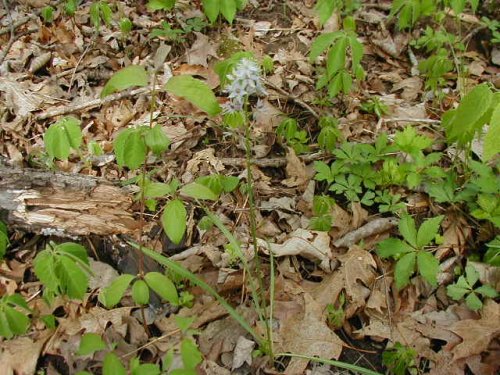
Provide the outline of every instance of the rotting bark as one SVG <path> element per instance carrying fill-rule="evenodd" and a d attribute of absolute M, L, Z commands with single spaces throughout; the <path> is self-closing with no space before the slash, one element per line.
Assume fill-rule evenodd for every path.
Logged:
<path fill-rule="evenodd" d="M 50 234 L 65 236 L 128 234 L 136 230 L 138 226 L 133 216 L 131 195 L 110 181 L 94 177 L 68 173 L 43 171 L 32 169 L 21 169 L 4 166 L 0 161 L 0 210 L 7 211 L 6 219 L 9 225 L 35 233 Z"/>

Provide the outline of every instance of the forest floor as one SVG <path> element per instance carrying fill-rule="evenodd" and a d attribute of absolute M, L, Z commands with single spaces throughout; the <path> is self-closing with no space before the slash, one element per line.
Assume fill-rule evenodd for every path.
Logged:
<path fill-rule="evenodd" d="M 71 16 L 65 9 L 70 1 L 22 0 L 4 1 L 0 11 L 0 166 L 49 173 L 44 185 L 51 186 L 51 174 L 89 178 L 112 187 L 120 200 L 106 191 L 98 199 L 74 190 L 63 200 L 65 186 L 50 187 L 46 197 L 33 199 L 33 186 L 22 196 L 22 216 L 1 199 L 8 190 L 6 175 L 0 175 L 0 217 L 5 223 L 5 254 L 0 269 L 0 374 L 34 374 L 112 373 L 112 358 L 118 358 L 134 375 L 178 370 L 177 374 L 328 374 L 361 372 L 312 357 L 360 366 L 373 373 L 498 374 L 500 359 L 500 271 L 498 145 L 500 122 L 500 54 L 498 34 L 484 22 L 499 16 L 486 0 L 475 13 L 466 9 L 458 18 L 451 9 L 443 8 L 441 20 L 423 16 L 411 30 L 398 30 L 400 14 L 390 18 L 391 1 L 344 2 L 344 9 L 321 22 L 313 0 L 250 0 L 230 24 L 222 16 L 212 25 L 207 21 L 200 1 L 177 1 L 173 10 L 152 10 L 145 1 L 115 1 L 96 11 L 92 6 L 106 1 L 82 1 Z M 249 130 L 230 126 L 224 113 L 209 114 L 195 104 L 207 98 L 186 98 L 163 88 L 173 76 L 191 75 L 203 82 L 223 105 L 229 101 L 215 65 L 243 50 L 261 64 L 264 93 L 248 98 Z M 153 293 L 140 308 L 139 286 L 122 292 L 109 310 L 100 295 L 121 274 L 165 273 L 163 267 L 133 248 L 134 241 L 171 259 L 213 288 L 263 340 L 259 343 L 206 288 L 168 270 L 183 303 L 169 303 Z M 354 48 L 346 47 L 328 55 L 326 46 L 314 62 L 309 55 L 318 35 L 345 30 L 341 24 L 352 15 L 356 23 L 354 37 L 363 44 L 364 79 L 354 79 L 352 90 L 329 97 L 327 88 L 316 88 L 327 60 L 339 57 L 347 72 L 354 66 Z M 35 266 L 42 250 L 68 241 L 84 246 L 89 255 L 90 278 L 83 276 L 84 297 L 71 299 L 70 282 L 80 283 L 78 271 L 64 273 L 63 262 L 47 269 L 60 284 L 51 290 Z M 149 154 L 140 168 L 129 168 L 114 155 L 114 141 L 123 129 L 157 125 L 170 140 L 167 152 Z M 47 150 L 47 129 L 67 117 L 76 119 L 83 137 L 68 157 L 56 158 Z M 132 65 L 142 65 L 151 77 L 149 83 L 101 97 L 102 89 L 117 70 Z M 471 122 L 489 116 L 465 140 L 444 113 L 474 113 Z M 202 185 L 202 176 L 217 197 L 209 200 L 173 186 Z M 421 63 L 440 53 L 444 56 L 432 76 Z M 143 175 L 164 194 L 142 194 Z M 89 351 L 82 349 L 82 336 L 91 333 L 98 337 Z M 206 217 L 209 211 L 228 229 L 231 238 Z M 30 319 L 28 324 L 12 319 L 12 306 Z M 21 296 L 30 310 L 6 299 L 13 295 Z M 240 185 L 225 189 L 229 181 L 228 176 L 237 177 Z M 256 295 L 267 319 L 259 321 Z M 481 137 L 482 126 L 489 123 L 490 135 Z M 471 95 L 462 112 L 459 103 L 471 91 Z M 172 201 L 183 203 L 175 217 Z M 245 139 L 250 141 L 251 160 L 247 157 Z M 286 352 L 311 358 L 287 357 Z"/>

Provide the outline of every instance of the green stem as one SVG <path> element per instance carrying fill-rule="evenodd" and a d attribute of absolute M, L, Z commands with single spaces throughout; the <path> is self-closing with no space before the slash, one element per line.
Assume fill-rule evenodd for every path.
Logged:
<path fill-rule="evenodd" d="M 257 343 L 261 346 L 262 344 L 262 339 L 252 328 L 241 315 L 220 296 L 214 289 L 188 270 L 177 263 L 154 251 L 146 247 L 140 245 L 132 241 L 127 242 L 134 248 L 139 250 L 147 256 L 168 268 L 182 277 L 188 280 L 193 284 L 198 286 L 213 297 L 225 308 L 229 315 L 239 323 L 247 332 L 251 334 Z"/>

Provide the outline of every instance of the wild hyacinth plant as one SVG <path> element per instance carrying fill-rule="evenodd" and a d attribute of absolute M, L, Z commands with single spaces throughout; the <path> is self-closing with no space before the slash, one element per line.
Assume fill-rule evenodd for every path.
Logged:
<path fill-rule="evenodd" d="M 251 124 L 249 120 L 249 97 L 253 95 L 263 96 L 267 94 L 262 82 L 260 65 L 253 60 L 248 58 L 241 58 L 232 70 L 232 72 L 226 76 L 228 82 L 224 90 L 228 95 L 229 101 L 222 105 L 223 111 L 227 118 L 235 114 L 238 119 L 233 125 L 238 125 L 243 126 L 245 134 L 246 164 L 247 172 L 247 182 L 246 191 L 248 195 L 250 229 L 254 250 L 255 270 L 247 269 L 252 296 L 260 321 L 264 322 L 266 327 L 267 341 L 268 347 L 263 350 L 273 357 L 271 324 L 272 312 L 268 322 L 266 318 L 266 302 L 264 294 L 266 290 L 263 284 L 260 260 L 257 248 L 255 202 L 253 185 L 252 164 L 252 159 Z M 257 275 L 258 285 L 254 282 L 254 275 Z M 259 296 L 258 290 L 262 294 Z"/>
<path fill-rule="evenodd" d="M 265 89 L 262 83 L 260 66 L 254 61 L 243 57 L 235 67 L 232 72 L 226 76 L 229 82 L 229 84 L 225 87 L 224 92 L 228 93 L 228 97 L 230 101 L 222 105 L 223 109 L 223 113 L 228 114 L 244 110 L 249 96 L 254 95 L 262 96 L 267 94 Z"/>

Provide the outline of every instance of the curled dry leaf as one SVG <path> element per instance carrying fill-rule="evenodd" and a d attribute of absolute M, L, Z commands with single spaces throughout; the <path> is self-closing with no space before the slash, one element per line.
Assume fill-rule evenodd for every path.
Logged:
<path fill-rule="evenodd" d="M 299 228 L 292 233 L 290 238 L 282 244 L 270 243 L 260 239 L 258 239 L 258 245 L 266 251 L 271 250 L 276 257 L 287 256 L 293 256 L 300 255 L 310 260 L 314 261 L 318 260 L 321 262 L 319 266 L 326 272 L 331 272 L 330 265 L 331 254 L 330 243 L 330 238 L 327 232 L 311 231 Z"/>
<path fill-rule="evenodd" d="M 361 227 L 347 234 L 333 243 L 337 247 L 349 247 L 354 245 L 363 239 L 373 235 L 382 233 L 398 225 L 398 220 L 394 216 L 389 218 L 381 218 L 373 220 Z"/>

